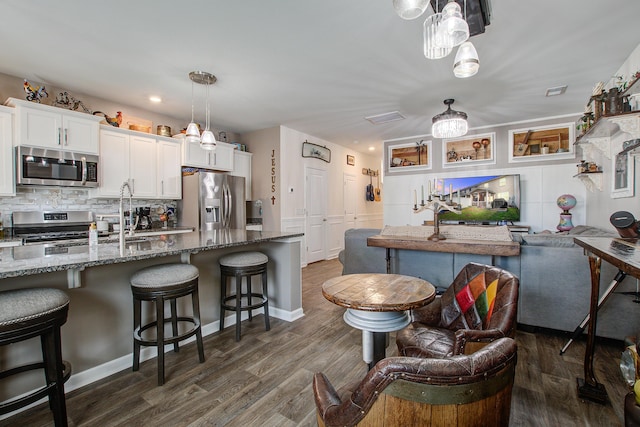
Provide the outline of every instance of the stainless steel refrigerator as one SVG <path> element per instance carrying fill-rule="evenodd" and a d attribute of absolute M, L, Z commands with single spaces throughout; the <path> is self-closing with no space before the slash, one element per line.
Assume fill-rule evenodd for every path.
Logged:
<path fill-rule="evenodd" d="M 214 172 L 197 172 L 192 175 L 183 176 L 182 185 L 183 198 L 178 204 L 179 226 L 193 227 L 197 230 L 205 231 L 223 229 L 245 229 L 246 225 L 245 196 L 245 178 Z"/>

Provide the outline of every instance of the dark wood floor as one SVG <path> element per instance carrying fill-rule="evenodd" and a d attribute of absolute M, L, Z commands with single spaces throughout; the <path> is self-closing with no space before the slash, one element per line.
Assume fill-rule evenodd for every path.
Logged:
<path fill-rule="evenodd" d="M 341 274 L 341 264 L 336 260 L 313 263 L 303 270 L 303 306 L 306 317 L 291 323 L 272 318 L 271 332 L 265 332 L 262 315 L 243 323 L 243 337 L 239 343 L 234 342 L 234 327 L 205 338 L 206 363 L 199 364 L 193 343 L 188 345 L 178 353 L 166 353 L 166 385 L 157 387 L 155 359 L 143 363 L 139 372 L 124 371 L 66 395 L 69 423 L 73 426 L 264 426 L 315 426 L 315 409 L 311 386 L 313 373 L 323 371 L 337 388 L 363 377 L 367 369 L 361 358 L 361 334 L 343 322 L 341 308 L 325 300 L 319 290 L 324 280 Z M 518 363 L 511 410 L 511 426 L 619 426 L 623 424 L 622 400 L 627 391 L 618 369 L 622 343 L 598 343 L 595 361 L 596 376 L 606 385 L 612 404 L 602 405 L 578 399 L 576 393 L 576 377 L 583 377 L 584 340 L 574 343 L 562 357 L 558 352 L 566 341 L 566 337 L 520 331 L 517 335 L 518 347 Z M 53 426 L 52 418 L 46 405 L 42 405 L 0 422 L 0 426 Z M 388 355 L 395 355 L 395 344 L 388 347 Z"/>

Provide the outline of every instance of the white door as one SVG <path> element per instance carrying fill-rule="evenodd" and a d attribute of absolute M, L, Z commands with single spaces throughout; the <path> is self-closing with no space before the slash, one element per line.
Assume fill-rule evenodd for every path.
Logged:
<path fill-rule="evenodd" d="M 311 168 L 305 168 L 305 188 L 306 208 L 307 216 L 305 237 L 307 248 L 307 263 L 310 263 L 326 259 L 327 200 L 327 172 L 323 170 Z"/>
<path fill-rule="evenodd" d="M 356 208 L 357 204 L 356 185 L 356 176 L 348 174 L 344 174 L 343 181 L 343 190 L 344 217 L 345 231 L 351 228 L 356 228 Z"/>

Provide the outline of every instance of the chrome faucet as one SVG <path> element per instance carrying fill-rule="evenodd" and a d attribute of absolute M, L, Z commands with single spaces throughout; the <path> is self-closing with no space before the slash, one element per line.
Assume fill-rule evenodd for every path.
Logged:
<path fill-rule="evenodd" d="M 119 211 L 119 219 L 120 223 L 119 236 L 119 242 L 120 256 L 124 256 L 125 248 L 125 229 L 124 231 L 125 224 L 123 203 L 124 195 L 124 190 L 126 186 L 129 196 L 129 236 L 133 236 L 134 230 L 133 231 L 132 202 L 132 197 L 133 195 L 130 187 L 128 181 L 124 181 L 120 188 Z"/>

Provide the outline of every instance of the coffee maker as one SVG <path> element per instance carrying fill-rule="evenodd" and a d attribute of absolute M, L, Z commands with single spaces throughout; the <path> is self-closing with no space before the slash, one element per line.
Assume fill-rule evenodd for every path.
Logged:
<path fill-rule="evenodd" d="M 150 207 L 139 207 L 141 208 L 136 208 L 135 212 L 137 219 L 136 224 L 137 222 L 136 230 L 143 230 L 152 228 L 152 223 L 150 215 L 150 211 L 151 211 Z"/>

